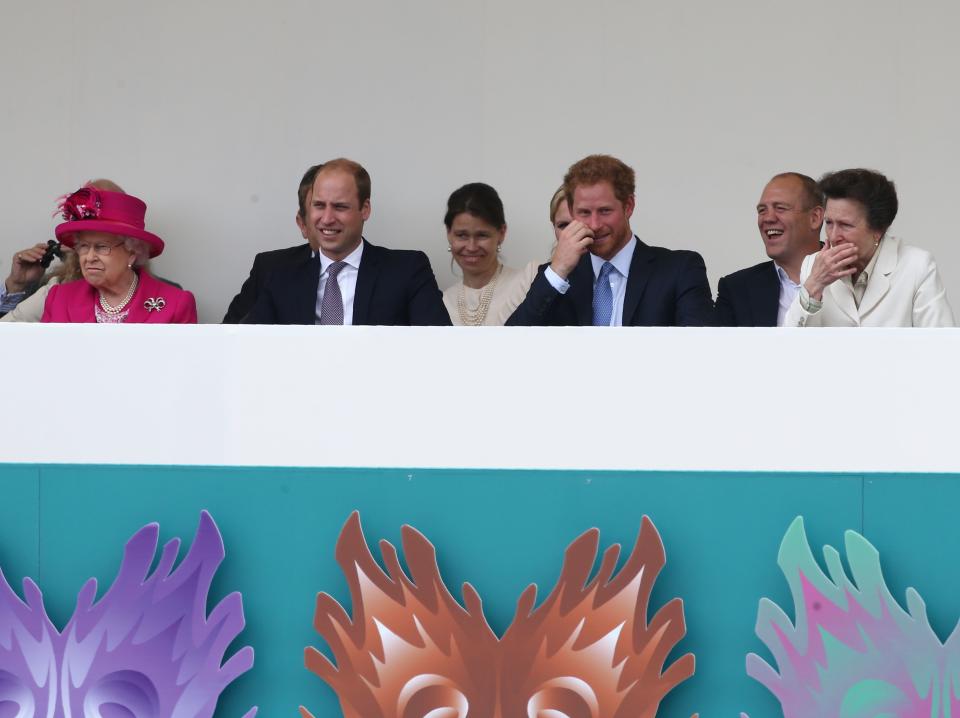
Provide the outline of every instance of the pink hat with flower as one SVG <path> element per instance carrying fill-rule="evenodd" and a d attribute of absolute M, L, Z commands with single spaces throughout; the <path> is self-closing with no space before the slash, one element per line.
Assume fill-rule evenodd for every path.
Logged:
<path fill-rule="evenodd" d="M 131 195 L 99 189 L 91 186 L 86 186 L 62 198 L 59 205 L 59 210 L 66 221 L 55 228 L 56 237 L 66 246 L 73 247 L 75 240 L 75 233 L 83 231 L 96 231 L 137 238 L 148 244 L 150 248 L 149 256 L 153 258 L 161 254 L 165 246 L 163 240 L 158 236 L 145 230 L 146 203 Z"/>

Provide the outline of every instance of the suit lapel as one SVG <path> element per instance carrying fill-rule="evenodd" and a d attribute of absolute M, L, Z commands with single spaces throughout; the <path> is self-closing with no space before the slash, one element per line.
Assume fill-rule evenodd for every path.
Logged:
<path fill-rule="evenodd" d="M 869 277 L 868 284 L 859 308 L 859 316 L 865 316 L 876 306 L 889 290 L 890 286 L 889 275 L 894 271 L 897 261 L 897 244 L 893 238 L 885 237 L 881 243 L 876 263 L 873 272 L 873 276 Z"/>
<path fill-rule="evenodd" d="M 380 267 L 380 248 L 370 244 L 364 239 L 364 246 L 358 271 L 354 300 L 352 325 L 363 325 L 370 323 L 370 309 L 374 290 Z"/>
<path fill-rule="evenodd" d="M 585 253 L 582 257 L 569 278 L 570 284 L 569 295 L 575 309 L 577 324 L 581 326 L 591 326 L 593 322 L 593 294 L 595 279 L 589 253 Z"/>
<path fill-rule="evenodd" d="M 67 312 L 71 322 L 75 322 L 96 323 L 96 311 L 95 307 L 99 300 L 99 292 L 95 289 L 84 280 L 77 280 L 83 282 L 82 300 L 78 302 L 74 302 L 67 305 Z"/>
<path fill-rule="evenodd" d="M 626 326 L 631 326 L 645 288 L 653 272 L 653 261 L 655 256 L 643 242 L 638 239 L 631 261 L 624 300 L 622 324 Z"/>
<path fill-rule="evenodd" d="M 763 266 L 763 271 L 759 272 L 758 281 L 750 284 L 751 306 L 756 313 L 755 320 L 756 326 L 777 326 L 780 297 L 780 280 L 774 263 L 771 261 Z"/>
<path fill-rule="evenodd" d="M 860 325 L 859 315 L 854 298 L 852 288 L 849 283 L 842 279 L 838 279 L 828 286 L 824 293 L 830 292 L 837 307 L 853 322 L 856 327 Z"/>

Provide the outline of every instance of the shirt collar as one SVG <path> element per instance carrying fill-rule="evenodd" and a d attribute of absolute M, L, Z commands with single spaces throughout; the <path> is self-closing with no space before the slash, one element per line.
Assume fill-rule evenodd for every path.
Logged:
<path fill-rule="evenodd" d="M 774 266 L 780 282 L 781 286 L 799 287 L 799 284 L 793 281 L 782 267 L 774 261 Z"/>
<path fill-rule="evenodd" d="M 863 271 L 861 276 L 864 276 L 867 283 L 872 275 L 877 262 L 881 247 L 884 238 L 882 237 L 871 258 L 867 265 Z"/>
<path fill-rule="evenodd" d="M 363 238 L 355 249 L 341 261 L 359 271 L 360 261 L 364 246 L 364 241 Z M 311 254 L 315 257 L 319 256 L 321 264 L 321 274 L 327 271 L 330 265 L 336 261 L 329 258 L 321 252 L 315 251 Z"/>
<path fill-rule="evenodd" d="M 637 239 L 634 234 L 626 245 L 620 249 L 618 253 L 611 259 L 605 260 L 592 254 L 590 255 L 594 276 L 598 278 L 602 265 L 607 261 L 611 263 L 621 276 L 627 277 L 634 252 L 637 245 Z"/>

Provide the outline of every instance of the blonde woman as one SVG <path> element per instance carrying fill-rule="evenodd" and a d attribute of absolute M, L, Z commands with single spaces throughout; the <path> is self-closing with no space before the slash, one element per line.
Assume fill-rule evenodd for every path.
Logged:
<path fill-rule="evenodd" d="M 550 202 L 550 221 L 554 231 L 557 242 L 561 232 L 569 225 L 572 220 L 564 188 L 561 186 L 554 194 Z"/>
<path fill-rule="evenodd" d="M 0 321 L 13 322 L 40 322 L 47 295 L 52 287 L 62 283 L 74 281 L 82 278 L 78 257 L 72 249 L 61 245 L 59 249 L 60 262 L 51 270 L 44 273 L 43 258 L 48 248 L 48 243 L 40 243 L 16 253 L 13 258 L 10 273 L 0 291 L 3 296 L 0 304 L 7 303 L 7 313 L 0 317 Z M 110 179 L 98 179 L 87 182 L 85 186 L 109 191 L 122 193 L 123 189 Z"/>

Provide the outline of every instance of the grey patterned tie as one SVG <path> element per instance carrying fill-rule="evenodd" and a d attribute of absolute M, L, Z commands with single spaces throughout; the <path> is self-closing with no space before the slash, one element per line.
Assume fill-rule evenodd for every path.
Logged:
<path fill-rule="evenodd" d="M 336 261 L 328 267 L 323 297 L 321 302 L 320 325 L 344 325 L 344 312 L 342 296 L 337 277 L 340 271 L 347 266 L 345 261 Z"/>

